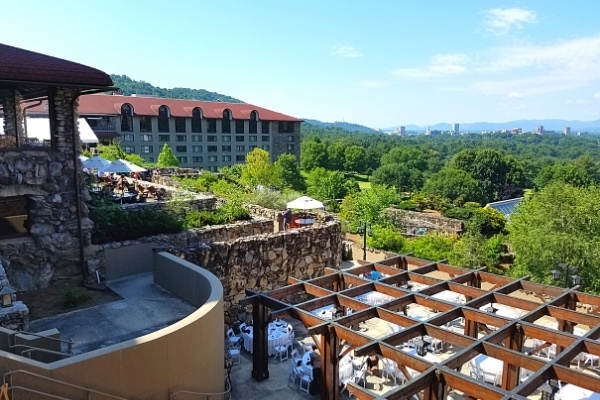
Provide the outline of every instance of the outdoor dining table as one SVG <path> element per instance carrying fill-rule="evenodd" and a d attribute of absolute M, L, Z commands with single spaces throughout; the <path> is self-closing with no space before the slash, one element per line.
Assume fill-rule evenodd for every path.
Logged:
<path fill-rule="evenodd" d="M 562 386 L 557 394 L 556 398 L 562 400 L 600 400 L 600 394 L 587 389 L 582 388 L 578 386 L 571 384 L 567 384 Z"/>
<path fill-rule="evenodd" d="M 359 368 L 355 367 L 354 360 L 358 360 L 348 354 L 340 359 L 338 364 L 339 382 L 342 382 L 352 377 L 354 370 Z M 313 351 L 308 351 L 302 357 L 300 369 L 302 373 L 307 375 L 313 379 L 314 379 L 313 374 L 312 376 L 313 370 L 312 365 L 310 365 L 310 355 Z"/>
<path fill-rule="evenodd" d="M 366 303 L 370 305 L 378 305 L 393 300 L 394 298 L 388 295 L 383 294 L 376 291 L 372 291 L 353 297 L 357 300 Z"/>
<path fill-rule="evenodd" d="M 315 220 L 310 218 L 299 218 L 295 219 L 295 222 L 300 225 L 310 225 L 315 223 Z"/>
<path fill-rule="evenodd" d="M 276 347 L 288 344 L 290 334 L 285 323 L 271 322 L 268 326 L 268 355 L 272 356 L 276 354 Z M 247 326 L 242 332 L 243 341 L 245 350 L 253 354 L 253 326 Z"/>
<path fill-rule="evenodd" d="M 408 354 L 421 358 L 427 361 L 432 364 L 439 364 L 442 360 L 437 356 L 429 352 L 426 353 L 422 356 L 418 354 L 416 348 L 402 347 L 401 350 Z M 413 377 L 417 376 L 420 372 L 406 366 L 406 368 L 412 378 Z"/>
<path fill-rule="evenodd" d="M 464 295 L 448 290 L 444 290 L 442 291 L 434 294 L 430 297 L 437 299 L 442 300 L 449 302 L 458 304 L 462 304 L 466 302 Z"/>

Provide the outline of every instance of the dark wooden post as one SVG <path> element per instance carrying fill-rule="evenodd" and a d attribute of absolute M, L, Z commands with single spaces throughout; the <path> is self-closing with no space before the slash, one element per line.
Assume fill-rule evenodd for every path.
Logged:
<path fill-rule="evenodd" d="M 330 327 L 329 332 L 321 339 L 322 347 L 321 345 L 322 356 L 321 399 L 326 400 L 337 400 L 339 396 L 339 351 L 340 353 L 339 339 L 336 335 L 333 327 Z"/>
<path fill-rule="evenodd" d="M 260 300 L 255 300 L 253 306 L 253 364 L 252 377 L 259 382 L 269 378 L 268 363 L 268 331 L 267 327 L 268 323 L 268 310 L 266 306 L 264 306 Z"/>
<path fill-rule="evenodd" d="M 518 386 L 520 378 L 520 367 L 517 365 L 513 365 L 504 360 L 504 366 L 503 370 L 501 387 L 506 390 L 511 390 Z M 524 340 L 521 324 L 516 324 L 513 334 L 509 336 L 505 339 L 505 347 L 515 351 L 521 353 L 523 349 Z"/>

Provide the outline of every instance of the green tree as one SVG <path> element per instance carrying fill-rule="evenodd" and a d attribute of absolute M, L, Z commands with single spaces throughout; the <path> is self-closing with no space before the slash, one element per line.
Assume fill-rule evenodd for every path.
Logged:
<path fill-rule="evenodd" d="M 470 201 L 479 202 L 483 200 L 478 183 L 469 173 L 463 170 L 452 168 L 444 168 L 430 177 L 425 183 L 422 189 L 423 193 L 441 196 L 449 199 L 453 202 L 459 201 L 459 203 Z"/>
<path fill-rule="evenodd" d="M 322 167 L 318 167 L 309 172 L 307 179 L 307 191 L 309 195 L 319 200 L 329 202 L 332 200 L 340 199 L 345 197 L 347 193 L 347 189 L 345 185 L 346 178 L 342 172 L 336 171 L 329 171 Z"/>
<path fill-rule="evenodd" d="M 327 169 L 337 171 L 344 171 L 345 153 L 346 147 L 342 141 L 338 140 L 327 146 L 327 154 L 328 164 Z"/>
<path fill-rule="evenodd" d="M 395 189 L 381 185 L 373 185 L 371 189 L 367 191 L 362 191 L 347 197 L 342 201 L 341 210 L 341 217 L 350 225 L 350 229 L 354 230 L 362 221 L 382 225 L 387 219 L 384 212 L 385 208 L 397 203 L 401 200 L 399 195 Z"/>
<path fill-rule="evenodd" d="M 295 156 L 291 154 L 281 154 L 274 164 L 278 174 L 280 175 L 283 185 L 291 188 L 297 191 L 302 191 L 306 190 L 306 183 L 300 171 L 298 163 Z"/>
<path fill-rule="evenodd" d="M 542 188 L 553 182 L 560 182 L 574 186 L 581 187 L 588 186 L 593 183 L 584 166 L 573 163 L 560 163 L 558 164 L 554 164 L 543 168 L 538 174 L 534 181 L 537 188 Z"/>
<path fill-rule="evenodd" d="M 158 156 L 157 163 L 157 167 L 178 167 L 179 163 L 176 157 L 173 153 L 169 145 L 165 143 L 161 151 Z"/>
<path fill-rule="evenodd" d="M 102 157 L 109 161 L 114 161 L 120 159 L 125 159 L 127 155 L 121 146 L 120 142 L 113 142 L 109 145 L 104 145 L 100 144 L 98 147 L 98 151 L 101 157 Z"/>
<path fill-rule="evenodd" d="M 312 137 L 301 142 L 301 168 L 306 171 L 310 171 L 316 168 L 321 167 L 325 168 L 328 164 L 327 155 L 327 149 L 325 144 L 317 137 Z"/>
<path fill-rule="evenodd" d="M 408 167 L 403 164 L 384 164 L 374 171 L 369 180 L 374 184 L 392 186 L 401 191 L 413 191 L 421 188 L 423 184 L 423 174 L 417 169 Z"/>
<path fill-rule="evenodd" d="M 400 253 L 403 251 L 406 241 L 401 234 L 388 225 L 383 226 L 379 225 L 374 225 L 370 236 L 367 236 L 367 245 L 373 248 Z"/>
<path fill-rule="evenodd" d="M 366 151 L 363 147 L 359 146 L 350 146 L 345 149 L 344 158 L 345 158 L 344 165 L 345 171 L 361 173 L 365 173 L 367 166 Z"/>
<path fill-rule="evenodd" d="M 547 186 L 517 207 L 507 226 L 509 233 L 509 243 L 516 256 L 514 268 L 510 273 L 514 276 L 530 275 L 534 281 L 552 283 L 550 271 L 556 268 L 559 263 L 578 267 L 578 274 L 583 277 L 584 288 L 596 292 L 600 292 L 600 271 L 597 267 L 600 251 L 598 240 L 600 233 L 600 189 L 596 187 L 575 187 L 558 182 Z"/>
<path fill-rule="evenodd" d="M 256 148 L 247 154 L 246 159 L 246 163 L 243 168 L 240 180 L 242 183 L 251 187 L 255 187 L 259 185 L 280 187 L 281 183 L 279 172 L 271 162 L 269 153 L 261 148 Z"/>
<path fill-rule="evenodd" d="M 392 164 L 402 164 L 409 168 L 413 168 L 423 172 L 427 169 L 428 163 L 425 152 L 415 147 L 401 146 L 403 147 L 396 147 L 391 150 L 381 158 L 381 165 Z"/>

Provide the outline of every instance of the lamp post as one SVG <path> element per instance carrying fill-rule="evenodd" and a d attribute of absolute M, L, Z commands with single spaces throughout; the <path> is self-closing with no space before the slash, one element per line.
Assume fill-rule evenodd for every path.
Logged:
<path fill-rule="evenodd" d="M 367 222 L 365 221 L 361 221 L 357 230 L 358 233 L 363 236 L 363 260 L 367 261 L 366 260 L 367 256 L 366 248 L 367 250 L 367 233 L 370 237 L 372 235 L 372 231 L 371 229 L 367 229 Z"/>
<path fill-rule="evenodd" d="M 568 264 L 562 263 L 557 263 L 557 267 L 560 269 L 555 269 L 550 271 L 554 280 L 558 281 L 564 272 L 564 288 L 569 288 L 568 281 L 570 276 L 573 283 L 573 285 L 577 285 L 581 284 L 582 278 L 576 274 L 570 275 L 571 272 L 573 273 L 577 272 L 577 266 L 573 266 Z"/>

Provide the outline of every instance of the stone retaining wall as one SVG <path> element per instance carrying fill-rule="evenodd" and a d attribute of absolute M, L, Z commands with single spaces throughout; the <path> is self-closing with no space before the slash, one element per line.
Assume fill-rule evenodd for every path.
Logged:
<path fill-rule="evenodd" d="M 391 218 L 394 225 L 404 233 L 411 233 L 412 230 L 421 228 L 427 231 L 432 231 L 446 233 L 461 233 L 464 228 L 463 220 L 454 219 L 432 214 L 403 210 L 389 208 L 385 210 Z"/>
<path fill-rule="evenodd" d="M 209 246 L 202 246 L 171 250 L 176 255 L 205 268 L 220 278 L 224 288 L 225 323 L 229 325 L 236 320 L 239 300 L 246 296 L 245 290 L 266 291 L 285 286 L 290 276 L 302 279 L 308 279 L 323 275 L 324 267 L 340 268 L 341 264 L 342 246 L 343 237 L 341 233 L 341 223 L 335 220 L 322 224 L 316 224 L 309 227 L 282 232 L 241 238 L 227 242 L 214 242 Z"/>

